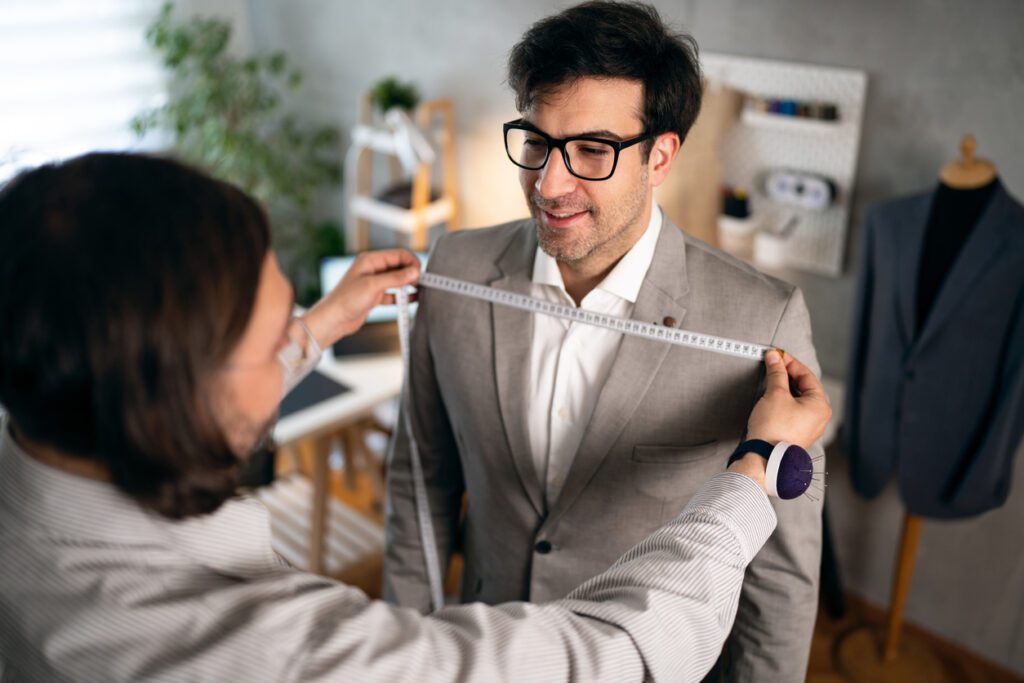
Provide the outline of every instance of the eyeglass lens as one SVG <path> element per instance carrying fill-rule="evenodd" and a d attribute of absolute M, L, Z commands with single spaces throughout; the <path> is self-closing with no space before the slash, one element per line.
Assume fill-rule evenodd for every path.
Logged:
<path fill-rule="evenodd" d="M 303 366 L 309 359 L 309 339 L 305 327 L 300 324 L 293 318 L 289 325 L 287 333 L 290 342 L 278 354 L 278 359 L 287 370 L 293 370 Z"/>
<path fill-rule="evenodd" d="M 615 163 L 615 149 L 609 145 L 588 140 L 573 140 L 566 143 L 566 152 L 568 156 L 570 170 L 578 176 L 591 179 L 603 179 L 611 174 Z M 510 128 L 506 134 L 506 147 L 511 159 L 526 169 L 536 170 L 544 166 L 549 153 L 549 145 L 543 137 L 529 130 Z"/>

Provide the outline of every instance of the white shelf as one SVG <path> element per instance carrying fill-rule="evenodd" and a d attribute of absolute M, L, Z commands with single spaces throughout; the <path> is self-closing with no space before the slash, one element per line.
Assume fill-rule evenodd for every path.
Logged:
<path fill-rule="evenodd" d="M 422 216 L 396 205 L 369 197 L 357 196 L 351 200 L 351 210 L 352 215 L 405 233 L 412 234 L 418 225 L 421 218 L 428 227 L 450 220 L 454 212 L 454 202 L 449 198 L 443 197 L 428 204 Z"/>
<path fill-rule="evenodd" d="M 759 185 L 765 173 L 775 169 L 797 170 L 827 177 L 835 183 L 839 194 L 831 207 L 819 212 L 802 214 L 800 222 L 785 244 L 787 267 L 832 276 L 841 275 L 851 201 L 853 193 L 868 75 L 863 71 L 705 53 L 702 57 L 702 67 L 708 79 L 751 95 L 805 102 L 826 102 L 836 105 L 839 115 L 838 121 L 826 121 L 744 109 L 737 124 L 728 131 L 720 149 L 723 182 L 729 186 L 751 188 L 750 209 L 756 216 L 772 208 Z"/>
<path fill-rule="evenodd" d="M 364 125 L 357 125 L 352 132 L 352 142 L 353 146 L 358 146 L 362 148 L 367 148 L 386 155 L 397 155 L 397 149 L 393 131 L 383 128 Z"/>
<path fill-rule="evenodd" d="M 843 132 L 840 120 L 831 121 L 763 112 L 752 109 L 743 109 L 741 116 L 741 122 L 745 125 L 762 129 L 775 130 L 806 134 L 831 135 Z"/>

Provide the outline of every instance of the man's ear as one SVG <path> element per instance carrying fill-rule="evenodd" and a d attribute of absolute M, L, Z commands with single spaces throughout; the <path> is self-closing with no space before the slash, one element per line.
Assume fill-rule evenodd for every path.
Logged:
<path fill-rule="evenodd" d="M 650 182 L 653 188 L 661 185 L 669 174 L 674 160 L 680 148 L 681 144 L 678 134 L 671 132 L 659 135 L 655 138 L 648 161 Z"/>

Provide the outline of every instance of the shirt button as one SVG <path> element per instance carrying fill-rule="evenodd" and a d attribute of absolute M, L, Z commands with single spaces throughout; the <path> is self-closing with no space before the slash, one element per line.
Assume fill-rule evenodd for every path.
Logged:
<path fill-rule="evenodd" d="M 546 554 L 550 553 L 553 547 L 551 543 L 547 540 L 543 540 L 536 543 L 535 548 L 536 552 L 540 554 Z"/>
<path fill-rule="evenodd" d="M 557 414 L 560 419 L 568 421 L 569 415 L 567 409 L 563 407 L 558 410 Z"/>

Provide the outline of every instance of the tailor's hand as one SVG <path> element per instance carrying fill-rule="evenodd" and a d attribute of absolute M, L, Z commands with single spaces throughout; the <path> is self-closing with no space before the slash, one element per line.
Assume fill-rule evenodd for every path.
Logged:
<path fill-rule="evenodd" d="M 355 260 L 338 285 L 307 312 L 303 319 L 321 347 L 326 348 L 345 336 L 351 335 L 363 325 L 371 309 L 378 305 L 395 303 L 395 297 L 385 290 L 408 286 L 418 281 L 420 274 L 420 262 L 412 252 L 400 249 L 363 252 Z M 410 294 L 410 301 L 415 300 L 415 294 Z"/>
<path fill-rule="evenodd" d="M 762 439 L 772 444 L 784 441 L 795 444 L 807 449 L 822 436 L 832 413 L 827 396 L 820 382 L 808 368 L 787 353 L 784 360 L 775 349 L 765 354 L 766 372 L 766 390 L 755 406 L 748 420 L 747 439 Z"/>

